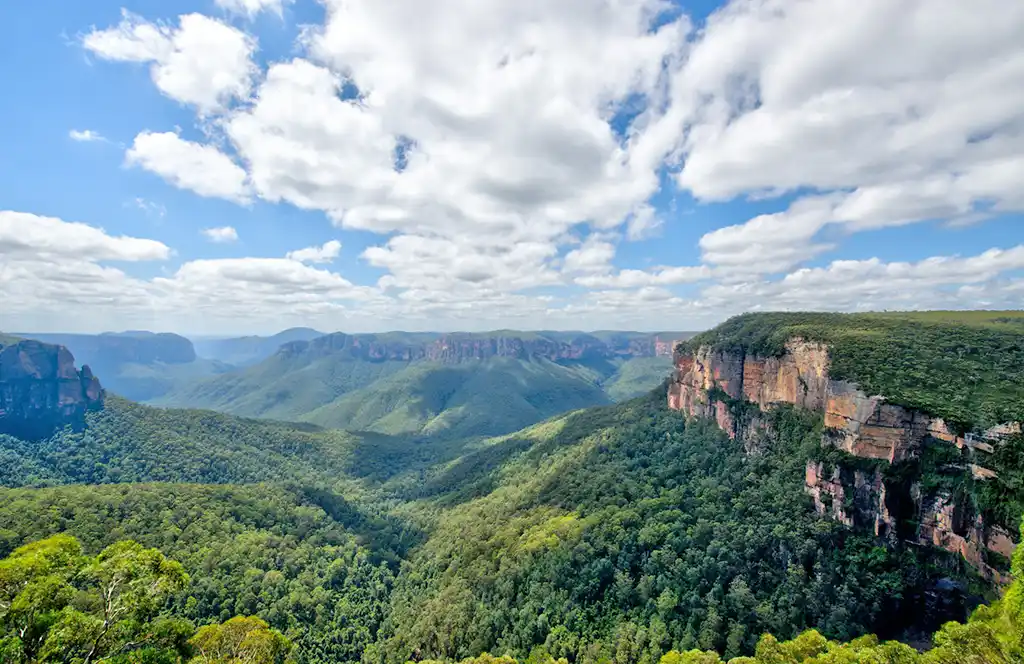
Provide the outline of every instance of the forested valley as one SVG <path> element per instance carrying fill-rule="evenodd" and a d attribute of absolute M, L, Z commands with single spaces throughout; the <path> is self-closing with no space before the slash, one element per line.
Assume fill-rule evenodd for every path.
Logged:
<path fill-rule="evenodd" d="M 822 448 L 824 425 L 820 414 L 782 403 L 759 415 L 763 425 L 755 436 L 731 437 L 714 422 L 668 408 L 667 383 L 647 394 L 618 404 L 572 411 L 498 437 L 437 438 L 348 431 L 192 410 L 154 408 L 111 396 L 73 424 L 36 439 L 0 434 L 0 657 L 5 662 L 213 663 L 400 664 L 409 661 L 598 664 L 732 664 L 819 662 L 1019 662 L 1024 655 L 1020 580 L 1005 588 L 981 577 L 964 558 L 941 548 L 896 543 L 817 513 L 804 485 L 806 461 L 838 454 Z M 923 372 L 954 332 L 971 347 L 965 358 L 1024 352 L 1024 337 L 1009 323 L 947 323 L 893 339 L 907 366 Z M 1006 522 L 1019 520 L 1022 436 L 1013 434 L 994 453 L 1000 476 L 989 483 L 950 483 Z M 1014 406 L 1005 396 L 1020 367 L 1008 359 L 993 366 L 972 398 L 941 412 L 949 417 L 978 410 L 986 423 Z M 741 318 L 704 341 L 778 351 L 777 339 L 795 335 L 771 318 L 760 321 L 768 332 L 749 340 L 758 321 Z M 887 385 L 893 372 L 855 373 L 857 346 L 843 345 L 838 318 L 818 333 L 833 345 L 843 377 Z M 914 395 L 907 380 L 894 387 L 910 405 L 931 405 L 930 381 Z M 1011 572 L 1024 581 L 1024 560 L 1017 553 Z"/>

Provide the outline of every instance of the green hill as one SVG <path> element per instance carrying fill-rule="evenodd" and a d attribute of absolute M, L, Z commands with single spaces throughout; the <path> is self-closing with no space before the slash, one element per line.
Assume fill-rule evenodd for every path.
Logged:
<path fill-rule="evenodd" d="M 256 365 L 191 384 L 151 402 L 156 405 L 172 407 L 204 407 L 242 416 L 307 421 L 326 426 L 393 434 L 442 436 L 452 438 L 508 433 L 567 410 L 605 404 L 643 394 L 664 380 L 672 368 L 668 357 L 584 357 L 573 360 L 550 361 L 541 357 L 494 357 L 457 362 L 420 359 L 369 358 L 355 353 L 349 348 L 322 349 L 289 347 Z M 415 347 L 407 340 L 375 335 L 375 342 L 385 344 L 397 356 Z M 495 337 L 491 334 L 454 337 L 463 341 Z"/>
<path fill-rule="evenodd" d="M 375 450 L 387 456 L 405 443 L 377 434 L 357 434 L 335 430 L 325 431 L 316 426 L 240 418 L 208 411 L 153 408 L 109 396 L 102 410 L 88 413 L 82 430 L 65 429 L 45 440 L 28 442 L 0 434 L 0 486 L 169 481 L 173 482 L 242 483 L 277 481 L 332 482 L 347 475 L 357 461 L 363 474 L 372 474 L 380 463 L 372 457 Z"/>
<path fill-rule="evenodd" d="M 254 366 L 187 385 L 151 402 L 155 405 L 174 407 L 205 407 L 242 416 L 295 420 L 353 390 L 364 388 L 379 379 L 406 369 L 407 363 L 403 361 L 370 362 L 342 355 L 320 357 L 284 355 L 279 353 Z"/>
<path fill-rule="evenodd" d="M 454 364 L 425 361 L 411 363 L 401 370 L 380 379 L 365 388 L 353 391 L 330 403 L 304 414 L 301 419 L 325 426 L 342 427 L 393 434 L 415 433 L 425 435 L 441 435 L 451 438 L 482 436 L 506 433 L 565 411 L 610 402 L 603 391 L 579 372 L 542 359 L 523 360 L 508 358 L 494 358 L 484 361 Z"/>

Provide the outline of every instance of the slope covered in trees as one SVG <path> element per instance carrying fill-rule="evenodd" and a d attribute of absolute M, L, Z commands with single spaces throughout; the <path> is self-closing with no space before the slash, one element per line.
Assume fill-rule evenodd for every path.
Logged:
<path fill-rule="evenodd" d="M 413 361 L 398 359 L 369 360 L 340 353 L 322 355 L 278 354 L 257 365 L 192 384 L 154 401 L 161 406 L 211 408 L 236 415 L 312 422 L 323 426 L 397 434 L 455 438 L 506 434 L 565 411 L 634 397 L 652 389 L 668 375 L 672 365 L 667 357 L 597 358 L 557 362 L 538 357 L 528 358 L 499 357 L 456 363 L 420 359 Z"/>
<path fill-rule="evenodd" d="M 165 611 L 196 624 L 228 620 L 235 615 L 257 615 L 294 639 L 305 662 L 357 661 L 372 639 L 381 620 L 399 556 L 404 553 L 408 536 L 385 521 L 364 516 L 339 497 L 268 485 L 234 486 L 209 486 L 182 484 L 74 486 L 40 490 L 0 489 L 0 555 L 20 544 L 58 533 L 75 535 L 87 553 L 96 553 L 126 538 L 157 548 L 181 563 L 192 582 L 168 593 Z"/>
<path fill-rule="evenodd" d="M 816 515 L 804 488 L 805 460 L 820 453 L 822 416 L 787 407 L 770 409 L 762 433 L 753 440 L 731 440 L 711 422 L 691 421 L 667 407 L 664 387 L 636 400 L 564 414 L 520 431 L 496 437 L 453 438 L 354 433 L 200 411 L 151 408 L 111 397 L 78 431 L 67 429 L 39 442 L 0 437 L 0 483 L 12 488 L 0 490 L 0 556 L 60 532 L 76 537 L 87 559 L 128 538 L 179 562 L 189 579 L 140 617 L 141 624 L 171 618 L 188 622 L 173 643 L 147 660 L 130 648 L 111 662 L 175 662 L 202 643 L 210 654 L 246 628 L 265 636 L 273 628 L 295 645 L 290 655 L 299 663 L 353 662 L 399 664 L 410 659 L 458 660 L 491 651 L 535 664 L 561 659 L 578 664 L 676 664 L 752 656 L 744 662 L 920 661 L 912 650 L 867 639 L 841 644 L 866 634 L 920 644 L 947 619 L 964 620 L 968 608 L 992 593 L 960 557 L 925 547 L 895 546 Z M 946 628 L 936 651 L 977 646 L 1012 662 L 1010 597 L 972 625 Z M 1012 484 L 1021 475 L 1020 445 L 1000 447 L 1000 477 Z M 979 353 L 987 353 L 989 331 L 999 336 L 1016 324 L 997 321 L 960 326 L 980 333 Z M 994 494 L 985 498 L 1009 515 L 1020 504 Z M 67 583 L 86 596 L 93 586 L 77 575 Z M 743 331 L 742 342 L 771 353 L 768 341 L 751 342 Z M 912 355 L 899 360 L 915 367 L 924 355 Z M 566 365 L 561 368 L 583 374 L 592 367 Z M 977 638 L 998 633 L 996 646 Z"/>
<path fill-rule="evenodd" d="M 764 451 L 754 457 L 707 422 L 687 426 L 680 415 L 665 408 L 663 392 L 616 407 L 585 411 L 535 428 L 530 446 L 490 475 L 455 475 L 437 496 L 416 507 L 437 513 L 437 524 L 397 581 L 389 622 L 370 661 L 401 662 L 417 654 L 427 658 L 458 659 L 486 651 L 525 657 L 539 644 L 574 661 L 653 661 L 670 648 L 715 649 L 731 657 L 751 652 L 765 630 L 787 639 L 812 626 L 833 638 L 850 638 L 870 631 L 894 638 L 911 629 L 930 629 L 962 609 L 963 597 L 953 592 L 946 607 L 932 601 L 938 577 L 963 572 L 960 562 L 940 553 L 915 549 L 890 549 L 815 516 L 803 491 L 804 452 L 820 440 L 820 423 L 788 408 L 773 413 L 773 435 L 760 442 Z"/>

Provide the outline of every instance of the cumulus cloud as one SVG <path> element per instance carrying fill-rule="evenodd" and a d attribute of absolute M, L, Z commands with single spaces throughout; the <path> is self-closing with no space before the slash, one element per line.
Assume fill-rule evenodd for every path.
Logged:
<path fill-rule="evenodd" d="M 19 321 L 27 328 L 41 326 L 54 328 L 54 321 L 68 321 L 69 312 L 80 316 L 84 320 L 116 311 L 117 320 L 126 320 L 150 307 L 150 294 L 144 282 L 133 278 L 117 267 L 100 264 L 107 261 L 125 262 L 162 261 L 170 257 L 171 249 L 159 241 L 120 235 L 112 235 L 95 226 L 22 212 L 0 211 L 0 289 L 3 293 L 4 320 Z"/>
<path fill-rule="evenodd" d="M 126 153 L 126 162 L 157 174 L 178 188 L 190 190 L 202 196 L 223 198 L 242 203 L 249 201 L 249 190 L 245 170 L 233 162 L 231 158 L 214 147 L 185 140 L 173 132 L 154 133 L 143 132 L 137 135 L 132 146 Z"/>
<path fill-rule="evenodd" d="M 107 260 L 130 261 L 166 260 L 170 254 L 170 248 L 158 241 L 124 236 L 111 236 L 101 229 L 83 223 L 67 222 L 57 218 L 12 211 L 0 211 L 0 254 L 12 260 L 24 258 L 62 260 L 68 258 L 89 261 L 100 261 Z"/>
<path fill-rule="evenodd" d="M 233 99 L 246 97 L 257 69 L 251 59 L 256 47 L 255 40 L 241 31 L 224 23 L 201 14 L 181 15 L 178 28 L 162 23 L 153 23 L 123 10 L 122 21 L 116 26 L 103 30 L 93 30 L 82 38 L 82 46 L 99 57 L 107 60 L 151 63 L 151 76 L 158 89 L 176 101 L 195 106 L 202 114 L 220 110 Z M 244 5 L 256 4 L 251 0 L 241 0 Z"/>
<path fill-rule="evenodd" d="M 340 252 L 342 246 L 340 241 L 335 240 L 331 240 L 320 246 L 309 247 L 293 251 L 287 253 L 286 257 L 294 261 L 313 263 L 327 263 L 331 262 L 337 258 Z"/>
<path fill-rule="evenodd" d="M 216 227 L 202 229 L 201 233 L 212 242 L 217 243 L 230 243 L 238 240 L 238 234 L 235 228 L 228 226 Z"/>
<path fill-rule="evenodd" d="M 315 317 L 345 315 L 351 302 L 359 302 L 367 317 L 377 311 L 394 312 L 374 289 L 354 285 L 337 273 L 312 267 L 293 259 L 256 257 L 186 261 L 169 276 L 146 278 L 130 275 L 129 268 L 105 264 L 112 261 L 131 263 L 168 260 L 172 255 L 171 249 L 158 241 L 128 236 L 113 235 L 96 226 L 20 212 L 4 211 L 0 213 L 0 289 L 3 293 L 5 323 L 28 329 L 107 329 L 127 323 L 143 328 L 180 329 L 183 324 L 220 326 L 235 330 L 239 320 L 262 325 L 284 320 L 298 322 Z M 182 312 L 203 312 L 193 320 L 183 319 Z M 225 229 L 214 229 L 230 235 Z"/>
<path fill-rule="evenodd" d="M 615 245 L 599 235 L 591 235 L 580 247 L 569 252 L 565 257 L 563 271 L 569 273 L 579 273 L 608 272 L 611 262 L 615 255 Z"/>
<path fill-rule="evenodd" d="M 120 25 L 86 34 L 84 46 L 103 59 L 150 63 L 154 83 L 164 94 L 196 108 L 211 144 L 190 143 L 174 133 L 142 132 L 126 160 L 199 195 L 246 203 L 258 199 L 323 212 L 336 226 L 379 234 L 359 258 L 386 273 L 374 289 L 302 290 L 303 311 L 352 316 L 339 293 L 358 294 L 360 310 L 384 320 L 514 320 L 524 316 L 537 324 L 627 320 L 648 311 L 711 323 L 738 308 L 851 308 L 1021 302 L 1015 249 L 1005 248 L 972 257 L 941 256 L 915 264 L 834 260 L 825 267 L 806 268 L 813 261 L 838 258 L 848 234 L 934 220 L 967 225 L 997 214 L 1024 212 L 1024 5 L 1003 0 L 834 0 L 732 0 L 698 30 L 662 0 L 526 2 L 324 0 L 325 22 L 305 29 L 294 56 L 257 71 L 253 61 L 257 41 L 223 22 L 191 13 L 172 26 L 126 15 Z M 674 186 L 703 204 L 746 199 L 760 212 L 705 233 L 699 240 L 700 264 L 640 269 L 627 265 L 637 244 L 671 224 L 684 224 L 665 202 Z M 335 278 L 298 270 L 338 255 L 327 245 L 296 250 L 249 273 L 304 274 L 316 285 Z M 221 291 L 200 291 L 193 273 L 191 268 L 158 286 L 177 296 L 217 302 Z M 235 15 L 280 11 L 285 0 L 216 0 Z M 571 302 L 535 289 L 570 284 L 595 290 Z M 241 267 L 224 263 L 210 281 L 224 284 Z"/>
<path fill-rule="evenodd" d="M 383 288 L 414 289 L 422 299 L 425 291 L 438 291 L 443 297 L 484 298 L 494 294 L 559 283 L 560 277 L 548 264 L 557 251 L 550 243 L 522 241 L 510 244 L 497 244 L 487 247 L 476 246 L 472 242 L 422 236 L 400 235 L 393 238 L 384 246 L 368 247 L 361 256 L 373 266 L 387 269 L 391 273 L 380 279 L 379 285 Z"/>

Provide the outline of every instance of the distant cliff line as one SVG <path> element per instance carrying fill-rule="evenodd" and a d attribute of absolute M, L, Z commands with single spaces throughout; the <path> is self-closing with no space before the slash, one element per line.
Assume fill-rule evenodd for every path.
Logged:
<path fill-rule="evenodd" d="M 440 335 L 435 340 L 411 342 L 398 338 L 396 334 L 358 334 L 334 333 L 306 341 L 296 341 L 283 344 L 277 353 L 289 356 L 308 354 L 316 356 L 345 352 L 355 358 L 370 360 L 394 360 L 405 361 L 424 360 L 452 363 L 493 358 L 514 358 L 518 359 L 543 358 L 552 361 L 560 361 L 602 358 L 671 357 L 675 345 L 692 334 L 680 333 L 669 336 L 632 334 L 603 339 L 588 334 L 547 336 L 541 333 L 522 335 L 453 333 Z"/>

